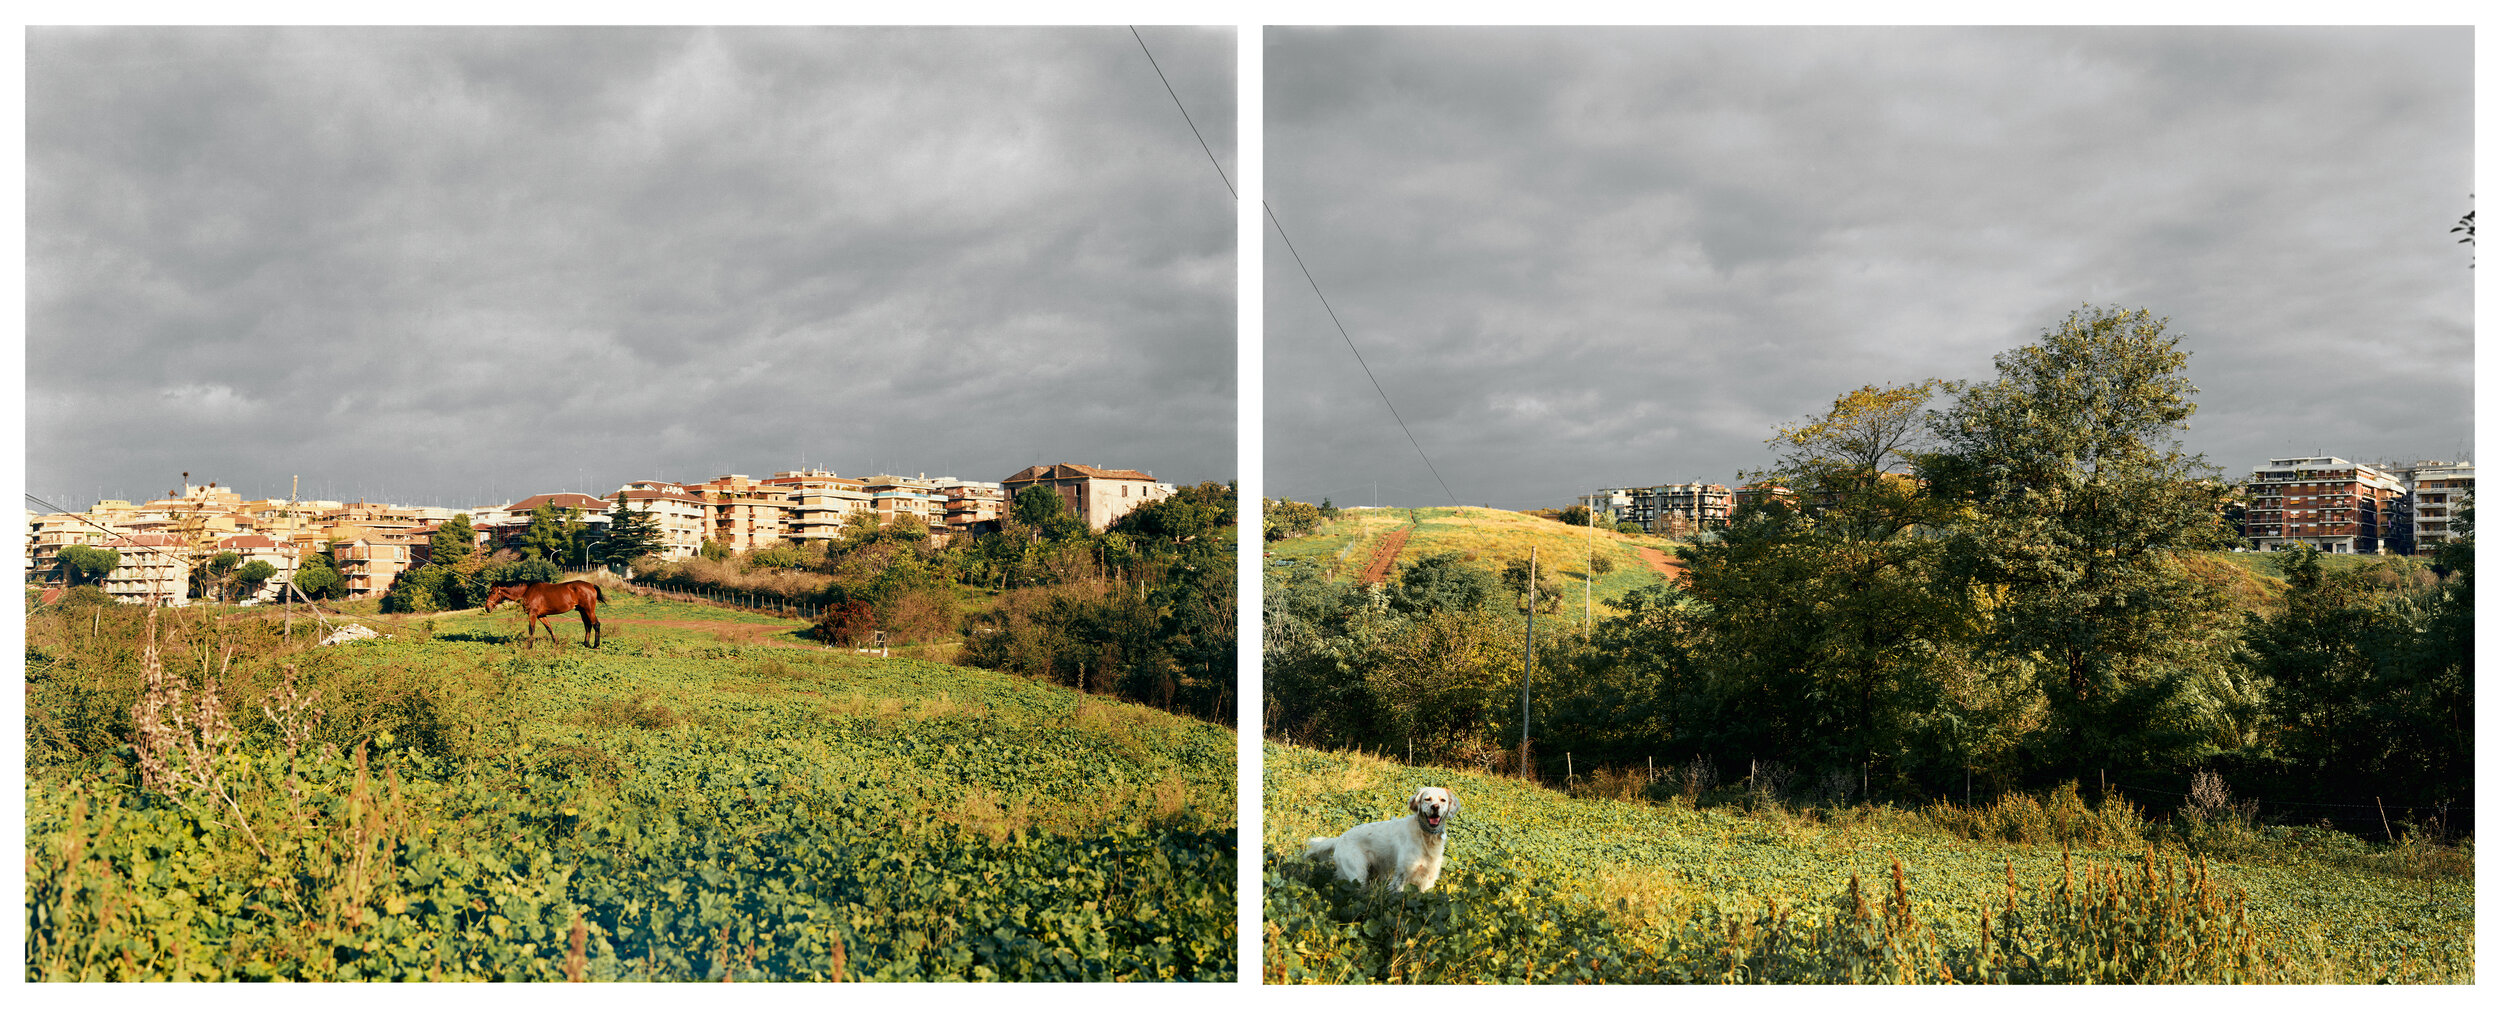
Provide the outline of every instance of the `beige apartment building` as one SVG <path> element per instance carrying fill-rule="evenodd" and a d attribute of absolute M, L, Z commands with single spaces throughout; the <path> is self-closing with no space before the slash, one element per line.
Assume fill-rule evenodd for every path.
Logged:
<path fill-rule="evenodd" d="M 944 529 L 953 535 L 969 535 L 993 529 L 1008 515 L 1008 497 L 1001 482 L 962 481 L 949 476 L 937 480 L 938 492 L 943 499 L 942 510 Z"/>
<path fill-rule="evenodd" d="M 1133 470 L 1117 470 L 1063 462 L 1025 468 L 1001 482 L 1003 495 L 1009 503 L 1024 488 L 1043 485 L 1057 492 L 1068 509 L 1094 530 L 1102 530 L 1120 516 L 1142 504 L 1169 497 L 1176 492 L 1171 485 L 1156 482 L 1151 475 Z"/>
<path fill-rule="evenodd" d="M 788 502 L 777 487 L 741 474 L 720 476 L 686 488 L 705 500 L 709 525 L 708 538 L 732 551 L 751 551 L 765 547 L 787 536 Z"/>
<path fill-rule="evenodd" d="M 873 501 L 862 479 L 841 477 L 831 471 L 818 469 L 777 472 L 762 483 L 778 489 L 785 501 L 784 524 L 785 536 L 795 542 L 828 542 L 838 539 L 851 514 L 873 511 Z"/>
<path fill-rule="evenodd" d="M 627 483 L 611 496 L 611 500 L 622 499 L 629 510 L 646 512 L 653 518 L 660 532 L 662 544 L 658 553 L 665 561 L 697 556 L 710 530 L 709 509 L 705 499 L 672 482 L 644 480 Z"/>

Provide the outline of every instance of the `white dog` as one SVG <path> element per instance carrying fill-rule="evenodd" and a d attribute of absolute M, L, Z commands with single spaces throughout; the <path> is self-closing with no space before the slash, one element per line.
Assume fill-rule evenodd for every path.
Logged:
<path fill-rule="evenodd" d="M 1420 891 L 1428 891 L 1439 875 L 1443 859 L 1447 822 L 1458 810 L 1458 803 L 1447 788 L 1422 786 L 1409 801 L 1412 816 L 1359 825 L 1334 838 L 1318 837 L 1309 840 L 1305 858 L 1332 855 L 1340 878 L 1350 881 L 1396 885 L 1413 884 Z"/>

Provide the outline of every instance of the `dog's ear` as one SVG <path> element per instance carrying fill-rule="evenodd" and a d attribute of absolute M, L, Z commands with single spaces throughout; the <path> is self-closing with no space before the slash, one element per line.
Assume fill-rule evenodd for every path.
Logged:
<path fill-rule="evenodd" d="M 1421 806 L 1429 791 L 1429 787 L 1419 787 L 1410 798 L 1409 805 L 1410 811 L 1420 812 Z"/>
<path fill-rule="evenodd" d="M 1449 816 L 1454 816 L 1460 811 L 1460 802 L 1457 800 L 1454 792 L 1445 789 L 1444 792 L 1449 802 L 1449 806 L 1446 812 Z"/>

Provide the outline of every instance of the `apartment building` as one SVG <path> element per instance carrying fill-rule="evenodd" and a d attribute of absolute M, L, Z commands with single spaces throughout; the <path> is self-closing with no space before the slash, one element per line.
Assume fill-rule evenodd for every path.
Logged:
<path fill-rule="evenodd" d="M 706 504 L 709 539 L 732 551 L 750 551 L 763 548 L 787 536 L 788 501 L 779 488 L 741 474 L 721 475 L 705 482 L 688 486 L 687 490 L 700 496 Z"/>
<path fill-rule="evenodd" d="M 472 513 L 472 527 L 484 535 L 485 542 L 495 549 L 513 546 L 512 542 L 527 530 L 533 512 L 543 505 L 561 511 L 568 508 L 579 510 L 581 523 L 590 528 L 593 539 L 604 528 L 610 503 L 603 499 L 575 492 L 558 492 L 533 495 L 497 509 L 485 509 Z M 582 564 L 585 558 L 551 559 L 561 564 Z M 403 532 L 397 528 L 385 527 L 373 531 L 381 533 Z"/>
<path fill-rule="evenodd" d="M 1098 531 L 1137 506 L 1172 496 L 1176 492 L 1172 485 L 1155 482 L 1151 475 L 1132 470 L 1117 470 L 1062 462 L 1058 464 L 1031 466 L 1001 481 L 1003 495 L 1009 503 L 1024 487 L 1045 486 L 1057 492 L 1070 511 Z"/>
<path fill-rule="evenodd" d="M 939 492 L 938 483 L 922 474 L 916 477 L 883 474 L 863 478 L 864 491 L 869 495 L 873 509 L 881 525 L 890 525 L 907 515 L 939 534 L 946 532 L 943 522 L 945 497 Z"/>
<path fill-rule="evenodd" d="M 2462 507 L 2473 498 L 2476 468 L 2469 462 L 2419 460 L 2405 464 L 2392 464 L 2381 467 L 2404 482 L 2408 492 L 2399 507 L 2398 523 L 2410 542 L 2407 546 L 2412 552 L 2424 551 L 2456 538 L 2454 524 Z"/>
<path fill-rule="evenodd" d="M 610 496 L 611 501 L 622 499 L 628 509 L 650 513 L 660 531 L 662 544 L 658 553 L 663 559 L 670 560 L 695 557 L 710 529 L 709 510 L 705 499 L 672 482 L 647 480 L 630 482 Z"/>
<path fill-rule="evenodd" d="M 937 479 L 938 492 L 942 497 L 943 523 L 945 531 L 957 535 L 971 535 L 995 530 L 1008 513 L 1008 498 L 1002 483 L 994 482 L 964 481 L 949 476 Z"/>
<path fill-rule="evenodd" d="M 2377 467 L 2330 456 L 2277 458 L 2254 470 L 2247 483 L 2243 536 L 2258 550 L 2282 550 L 2303 543 L 2325 553 L 2383 553 L 2408 490 L 2400 477 Z"/>
<path fill-rule="evenodd" d="M 102 589 L 120 603 L 186 606 L 193 548 L 186 538 L 175 533 L 143 532 L 113 538 L 97 546 L 116 551 L 120 564 L 102 580 Z"/>
<path fill-rule="evenodd" d="M 1616 523 L 1631 522 L 1652 534 L 1681 539 L 1699 531 L 1724 529 L 1734 509 L 1734 494 L 1727 486 L 1704 483 L 1686 483 L 1651 486 L 1601 489 L 1578 500 L 1596 514 L 1611 516 Z"/>
<path fill-rule="evenodd" d="M 215 546 L 217 551 L 234 553 L 239 556 L 238 567 L 257 561 L 267 562 L 276 573 L 248 598 L 255 603 L 275 600 L 292 579 L 299 555 L 285 541 L 262 534 L 244 534 L 220 539 Z"/>
<path fill-rule="evenodd" d="M 383 596 L 399 573 L 430 562 L 430 534 L 418 531 L 383 532 L 366 531 L 334 543 L 333 556 L 342 577 L 344 596 L 353 599 Z"/>
<path fill-rule="evenodd" d="M 829 542 L 839 538 L 851 514 L 874 511 L 873 499 L 862 479 L 842 477 L 831 471 L 818 469 L 777 472 L 762 483 L 779 489 L 786 502 L 784 525 L 785 537 L 795 542 Z"/>

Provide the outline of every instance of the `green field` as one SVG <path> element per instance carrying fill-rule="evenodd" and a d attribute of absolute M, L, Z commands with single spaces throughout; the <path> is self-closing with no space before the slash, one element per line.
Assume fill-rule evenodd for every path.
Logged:
<path fill-rule="evenodd" d="M 1473 507 L 1412 509 L 1421 522 L 1410 523 L 1410 509 L 1350 509 L 1309 535 L 1267 545 L 1266 569 L 1271 577 L 1305 578 L 1315 573 L 1337 582 L 1358 578 L 1375 549 L 1394 528 L 1413 526 L 1399 557 L 1399 565 L 1432 553 L 1453 551 L 1473 556 L 1472 564 L 1498 572 L 1513 559 L 1525 559 L 1534 546 L 1541 568 L 1561 583 L 1567 616 L 1581 613 L 1592 551 L 1612 560 L 1612 570 L 1594 577 L 1593 608 L 1600 617 L 1614 613 L 1606 602 L 1638 587 L 1655 583 L 1662 577 L 1635 552 L 1643 545 L 1672 557 L 1676 543 L 1662 538 L 1596 531 L 1514 512 Z"/>
<path fill-rule="evenodd" d="M 1219 980 L 1235 975 L 1234 737 L 1229 729 L 978 669 L 824 649 L 797 634 L 803 624 L 696 605 L 647 601 L 610 590 L 604 648 L 583 648 L 576 617 L 557 620 L 567 646 L 515 647 L 516 613 L 354 618 L 388 637 L 328 648 L 278 638 L 271 611 L 196 607 L 161 615 L 163 685 L 215 690 L 156 695 L 188 720 L 160 734 L 167 765 L 184 783 L 145 785 L 130 740 L 143 677 L 144 608 L 43 608 L 28 615 L 28 979 Z M 234 737 L 198 730 L 223 718 Z"/>
<path fill-rule="evenodd" d="M 1848 897 L 1854 875 L 1872 904 L 1889 891 L 1897 860 L 1908 913 L 1940 951 L 1973 946 L 1981 917 L 2004 909 L 2011 874 L 2028 909 L 2043 887 L 2095 863 L 2135 880 L 2150 845 L 2132 811 L 2069 814 L 2068 823 L 2102 825 L 2071 845 L 1975 840 L 1940 826 L 1945 818 L 1888 808 L 1806 811 L 1572 797 L 1510 779 L 1272 744 L 1264 749 L 1267 981 L 1840 981 L 1881 979 L 1917 945 L 1895 937 L 1860 940 Z M 2114 950 L 2160 949 L 2163 938 L 2226 928 L 2218 909 L 2244 895 L 2245 933 L 2258 954 L 2281 959 L 2263 978 L 2281 981 L 2472 981 L 2474 896 L 2468 843 L 2463 866 L 2427 874 L 2399 847 L 2366 845 L 2343 835 L 2297 834 L 2210 863 L 2214 895 L 2202 920 L 2171 905 L 2144 913 L 2155 928 Z M 1431 894 L 1368 894 L 1299 858 L 1305 839 L 1399 814 L 1413 788 L 1446 784 L 1460 799 L 1442 882 Z M 2185 852 L 2160 842 L 2162 874 L 2184 877 Z M 2065 970 L 2090 978 L 2097 965 L 2067 965 Z M 2183 979 L 2219 980 L 2202 965 Z"/>

